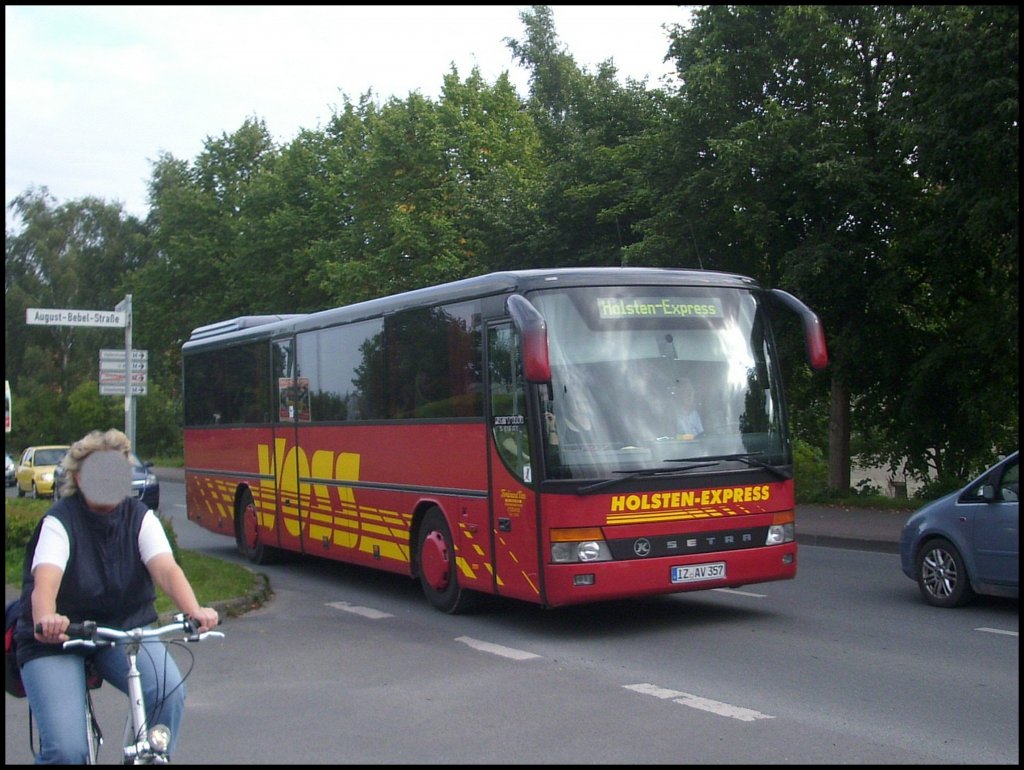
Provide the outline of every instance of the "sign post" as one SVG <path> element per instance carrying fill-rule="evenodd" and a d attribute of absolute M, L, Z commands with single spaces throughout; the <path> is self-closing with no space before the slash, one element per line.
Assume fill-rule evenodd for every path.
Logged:
<path fill-rule="evenodd" d="M 125 353 L 126 371 L 124 396 L 125 400 L 125 432 L 129 439 L 132 450 L 136 452 L 135 433 L 135 400 L 133 392 L 130 368 L 133 361 L 132 348 L 132 294 L 126 294 L 123 300 L 114 307 L 115 311 L 125 313 Z"/>

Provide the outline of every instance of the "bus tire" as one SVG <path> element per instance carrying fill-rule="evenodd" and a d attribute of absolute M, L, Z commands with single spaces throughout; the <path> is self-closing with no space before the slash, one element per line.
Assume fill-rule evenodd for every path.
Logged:
<path fill-rule="evenodd" d="M 439 508 L 433 507 L 426 512 L 419 532 L 417 553 L 418 577 L 426 597 L 434 607 L 448 614 L 461 614 L 476 608 L 480 595 L 459 586 L 454 545 L 451 533 L 444 516 Z"/>
<path fill-rule="evenodd" d="M 240 496 L 236 510 L 235 531 L 237 548 L 241 555 L 256 564 L 269 564 L 277 561 L 279 550 L 262 542 L 257 513 L 251 491 L 247 487 Z"/>

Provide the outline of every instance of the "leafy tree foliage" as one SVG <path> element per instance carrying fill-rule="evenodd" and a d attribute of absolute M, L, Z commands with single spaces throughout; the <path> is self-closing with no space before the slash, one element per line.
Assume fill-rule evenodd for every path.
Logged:
<path fill-rule="evenodd" d="M 525 39 L 506 41 L 519 63 L 530 70 L 531 95 L 527 103 L 542 141 L 541 152 L 546 172 L 538 187 L 538 224 L 529 241 L 530 266 L 626 265 L 628 249 L 641 238 L 636 222 L 650 215 L 650 199 L 636 192 L 647 186 L 634 172 L 637 166 L 633 139 L 655 124 L 663 107 L 659 93 L 648 91 L 643 83 L 630 82 L 619 87 L 613 60 L 603 62 L 594 75 L 580 68 L 559 41 L 549 7 L 535 6 L 519 15 L 526 29 Z"/>
<path fill-rule="evenodd" d="M 99 422 L 81 430 L 73 409 L 73 396 L 85 384 L 98 395 L 99 348 L 124 346 L 122 330 L 88 327 L 27 325 L 25 320 L 27 308 L 84 309 L 112 309 L 123 299 L 132 276 L 146 265 L 153 254 L 144 224 L 124 212 L 120 204 L 109 204 L 92 197 L 58 205 L 46 188 L 36 188 L 14 199 L 10 207 L 23 226 L 19 231 L 5 233 L 5 371 L 15 397 L 15 417 L 9 443 L 15 452 L 23 446 L 39 443 L 70 443 L 89 429 L 123 423 L 123 401 L 104 397 L 108 402 L 122 404 L 122 416 L 115 423 Z"/>
<path fill-rule="evenodd" d="M 849 486 L 851 432 L 871 436 L 877 455 L 894 460 L 908 455 L 912 472 L 943 471 L 943 457 L 956 444 L 977 461 L 990 459 L 993 439 L 1003 431 L 997 421 L 985 420 L 986 452 L 976 439 L 980 425 L 962 416 L 983 417 L 971 406 L 989 383 L 970 385 L 953 363 L 967 351 L 948 344 L 941 361 L 918 370 L 906 366 L 908 356 L 923 363 L 936 354 L 935 338 L 964 340 L 967 346 L 985 342 L 976 326 L 965 341 L 950 312 L 938 312 L 928 295 L 908 290 L 909 275 L 944 284 L 942 273 L 975 283 L 971 293 L 953 292 L 971 318 L 990 291 L 973 270 L 950 258 L 936 271 L 936 244 L 922 241 L 922 215 L 934 216 L 935 190 L 917 156 L 923 145 L 907 142 L 908 112 L 925 126 L 931 121 L 917 106 L 962 88 L 962 76 L 917 47 L 937 45 L 937 38 L 956 45 L 963 65 L 977 57 L 993 66 L 980 78 L 989 85 L 987 94 L 1016 115 L 1016 62 L 980 50 L 993 42 L 968 31 L 966 8 L 948 10 L 835 6 L 712 6 L 696 11 L 692 27 L 674 30 L 671 52 L 683 84 L 663 126 L 646 142 L 654 197 L 671 202 L 642 224 L 646 237 L 635 253 L 664 259 L 664 244 L 682 244 L 700 266 L 748 273 L 771 285 L 781 285 L 807 300 L 824 318 L 833 359 L 829 374 L 829 484 L 841 490 Z M 797 403 L 822 404 L 816 393 L 826 377 L 804 378 L 790 372 Z M 1015 11 L 988 27 L 1004 50 L 1016 50 Z M 1012 253 L 1015 272 L 1017 244 L 997 235 L 999 250 L 975 241 L 989 260 Z M 909 401 L 925 427 L 913 443 L 906 442 Z M 672 137 L 683 150 L 667 173 L 664 152 Z M 948 414 L 939 418 L 928 393 L 942 392 Z M 993 389 L 1016 391 L 1016 378 L 1007 374 Z M 944 220 L 953 228 L 964 226 L 964 218 L 947 209 Z M 997 345 L 998 354 L 1016 362 L 1016 345 Z M 1016 148 L 1001 154 L 1016 177 Z M 932 61 L 930 82 L 914 57 Z M 928 43 L 922 27 L 947 30 Z M 1016 299 L 1002 303 L 1016 321 Z M 929 349 L 907 350 L 919 338 Z M 946 154 L 936 167 L 955 161 Z M 971 470 L 960 461 L 955 472 Z"/>
<path fill-rule="evenodd" d="M 348 302 L 501 269 L 526 258 L 524 235 L 536 229 L 534 189 L 541 174 L 537 132 L 506 76 L 487 86 L 475 68 L 464 82 L 454 67 L 444 78 L 441 98 L 437 104 L 416 93 L 403 100 L 391 99 L 379 107 L 366 98 L 356 104 L 348 103 L 327 129 L 335 149 L 328 162 L 345 164 L 339 175 L 352 182 L 337 218 L 345 224 L 335 235 L 336 253 L 323 265 L 324 285 L 335 303 Z"/>
<path fill-rule="evenodd" d="M 874 457 L 894 464 L 905 455 L 915 475 L 933 474 L 954 483 L 977 472 L 993 450 L 1005 452 L 1017 447 L 1019 431 L 1019 280 L 1018 259 L 1019 227 L 1018 8 L 1010 6 L 938 6 L 886 12 L 898 65 L 891 90 L 903 97 L 893 102 L 891 132 L 897 136 L 900 160 L 914 174 L 916 192 L 890 250 L 892 292 L 902 312 L 898 339 L 884 339 L 885 330 L 876 331 L 876 342 L 890 353 L 874 379 L 863 387 L 865 431 L 876 437 Z"/>

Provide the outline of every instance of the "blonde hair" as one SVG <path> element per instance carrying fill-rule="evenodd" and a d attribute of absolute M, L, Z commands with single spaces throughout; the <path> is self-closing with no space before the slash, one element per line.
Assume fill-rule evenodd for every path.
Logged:
<path fill-rule="evenodd" d="M 118 451 L 128 457 L 131 449 L 130 441 L 127 435 L 118 429 L 112 428 L 104 432 L 99 430 L 93 430 L 81 439 L 72 444 L 62 461 L 63 468 L 65 472 L 60 491 L 61 497 L 68 497 L 74 495 L 78 490 L 77 482 L 75 476 L 80 470 L 83 461 L 96 451 Z"/>

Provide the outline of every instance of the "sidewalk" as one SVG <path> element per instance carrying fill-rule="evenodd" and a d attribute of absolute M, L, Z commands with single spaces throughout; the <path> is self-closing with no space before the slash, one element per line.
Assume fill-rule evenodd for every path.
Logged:
<path fill-rule="evenodd" d="M 900 534 L 904 524 L 916 508 L 911 506 L 904 510 L 875 509 L 817 505 L 796 505 L 796 525 L 797 541 L 801 544 L 877 551 L 898 554 Z"/>

